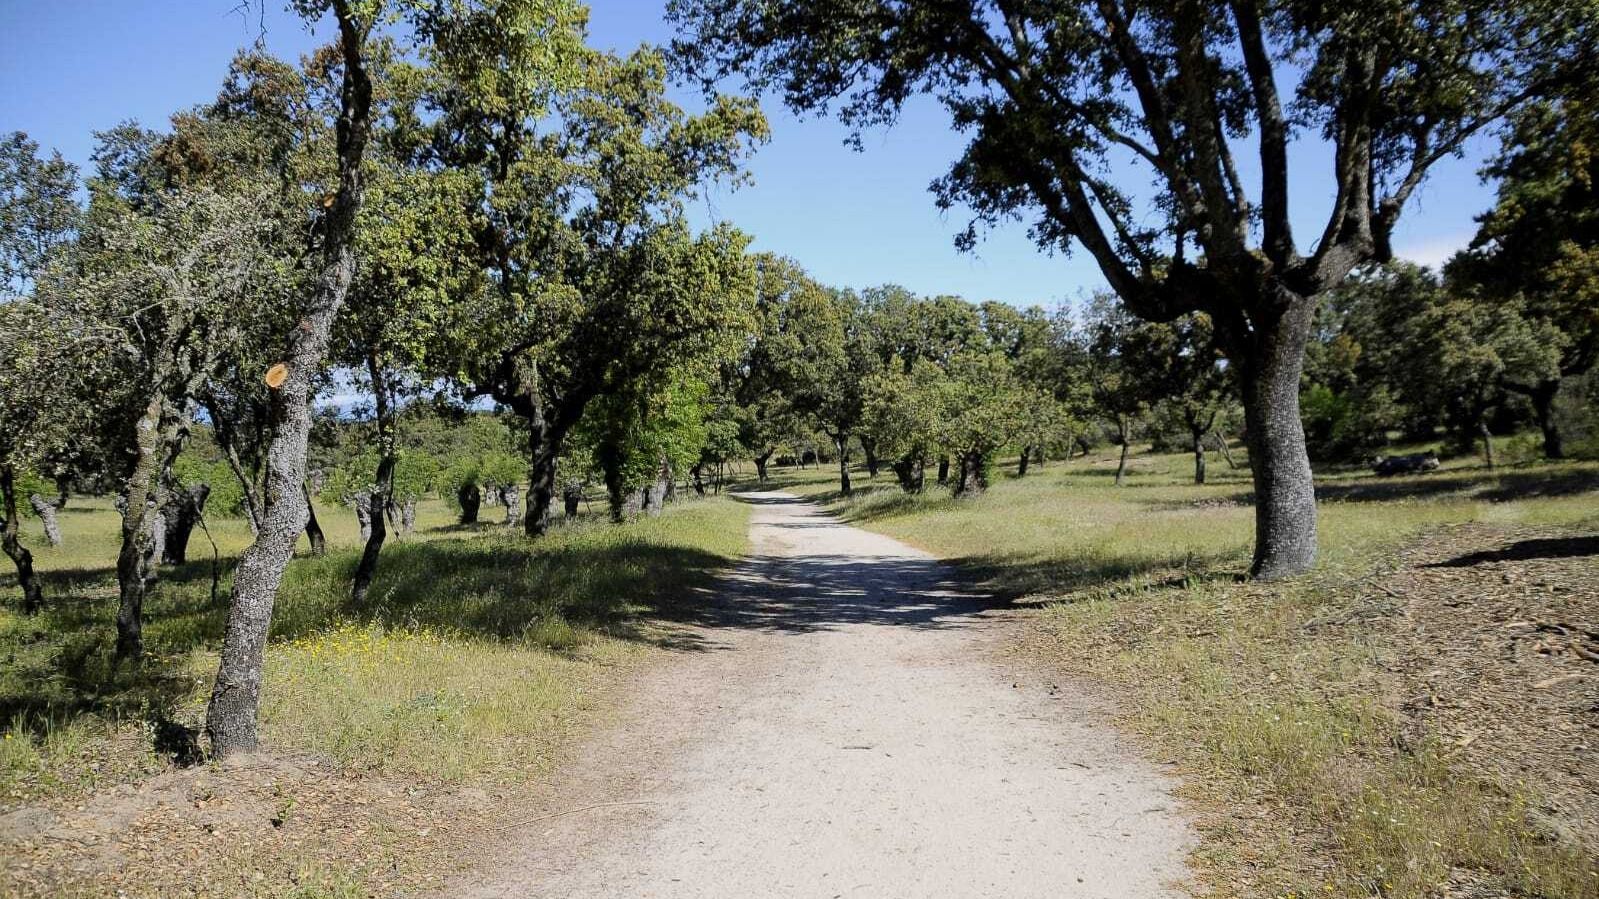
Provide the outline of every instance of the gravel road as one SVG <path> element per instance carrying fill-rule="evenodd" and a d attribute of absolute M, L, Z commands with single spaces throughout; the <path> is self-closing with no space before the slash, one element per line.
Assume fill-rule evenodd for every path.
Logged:
<path fill-rule="evenodd" d="M 676 899 L 759 899 L 766 897 L 1180 897 L 1191 834 L 1158 767 L 1139 759 L 1067 685 L 1031 682 L 998 651 L 1014 618 L 960 587 L 949 568 L 904 544 L 841 523 L 812 504 L 781 493 L 752 493 L 752 553 L 674 636 L 675 657 L 645 676 L 614 724 L 594 736 L 556 778 L 548 799 L 482 869 L 456 882 L 450 894 L 462 897 L 669 897 Z"/>

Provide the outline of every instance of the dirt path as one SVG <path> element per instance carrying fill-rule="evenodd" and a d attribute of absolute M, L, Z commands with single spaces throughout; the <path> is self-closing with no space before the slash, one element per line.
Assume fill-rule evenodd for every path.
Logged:
<path fill-rule="evenodd" d="M 544 809 L 534 809 L 487 869 L 458 882 L 450 894 L 462 897 L 1007 897 L 1175 897 L 1190 836 L 1159 773 L 1131 756 L 1102 725 L 1092 724 L 1082 702 L 1042 684 L 1013 684 L 993 657 L 1004 616 L 953 586 L 948 568 L 897 541 L 847 526 L 789 495 L 753 493 L 752 554 L 729 578 L 721 596 L 679 634 L 684 655 L 650 677 L 618 724 L 583 749 Z"/>

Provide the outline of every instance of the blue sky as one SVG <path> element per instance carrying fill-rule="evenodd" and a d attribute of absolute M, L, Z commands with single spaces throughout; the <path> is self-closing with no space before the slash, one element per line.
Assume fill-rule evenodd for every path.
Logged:
<path fill-rule="evenodd" d="M 774 138 L 751 161 L 754 186 L 715 191 L 697 206 L 696 219 L 729 219 L 754 236 L 756 248 L 791 255 L 823 282 L 857 288 L 891 281 L 923 293 L 1052 306 L 1080 298 L 1104 283 L 1084 253 L 1068 258 L 1040 253 L 1019 224 L 991 233 L 974 254 L 956 252 L 951 239 L 966 223 L 958 209 L 945 217 L 937 210 L 927 190 L 964 144 L 935 103 L 916 102 L 893 128 L 867 133 L 863 153 L 844 147 L 845 129 L 828 119 L 799 120 L 768 98 Z M 293 58 L 318 42 L 277 0 L 241 13 L 236 0 L 0 0 L 0 133 L 21 130 L 83 165 L 93 146 L 92 133 L 129 118 L 159 127 L 172 112 L 213 98 L 233 51 L 264 33 L 269 50 Z M 1475 174 L 1493 143 L 1484 137 L 1466 158 L 1439 165 L 1403 216 L 1394 244 L 1401 256 L 1436 265 L 1471 238 L 1474 216 L 1490 204 L 1492 191 Z M 598 0 L 591 11 L 591 42 L 622 51 L 645 41 L 663 43 L 671 34 L 661 15 L 663 0 Z M 1304 247 L 1318 234 L 1317 219 L 1329 206 L 1329 153 L 1315 142 L 1304 142 L 1293 149 L 1295 234 Z M 1240 159 L 1247 180 L 1254 169 L 1247 153 Z M 1148 182 L 1144 172 L 1130 169 L 1129 182 Z"/>

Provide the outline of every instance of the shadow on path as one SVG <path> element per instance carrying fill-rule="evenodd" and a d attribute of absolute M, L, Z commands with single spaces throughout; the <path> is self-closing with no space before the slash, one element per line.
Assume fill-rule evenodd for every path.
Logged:
<path fill-rule="evenodd" d="M 958 626 L 981 613 L 1008 605 L 975 588 L 970 577 L 943 563 L 843 523 L 807 499 L 766 495 L 737 495 L 738 501 L 777 509 L 774 517 L 756 521 L 756 551 L 725 577 L 713 602 L 667 612 L 670 620 L 712 628 L 733 628 L 792 634 L 810 633 L 855 625 L 885 625 L 932 629 Z"/>

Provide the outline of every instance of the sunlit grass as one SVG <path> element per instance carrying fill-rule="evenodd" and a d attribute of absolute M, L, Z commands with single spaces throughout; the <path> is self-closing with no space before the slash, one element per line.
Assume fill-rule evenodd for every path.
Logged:
<path fill-rule="evenodd" d="M 358 541 L 353 515 L 323 512 L 331 552 L 324 558 L 296 558 L 286 575 L 276 608 L 263 695 L 262 736 L 272 750 L 319 752 L 340 765 L 450 780 L 540 766 L 610 675 L 622 669 L 653 638 L 642 612 L 698 601 L 717 571 L 744 553 L 748 506 L 720 498 L 676 503 L 664 515 L 617 526 L 590 517 L 561 527 L 536 542 L 498 524 L 461 531 L 439 502 L 422 506 L 418 534 L 389 544 L 366 602 L 354 605 L 348 595 Z M 128 780 L 165 765 L 158 734 L 198 728 L 222 630 L 229 582 L 225 571 L 215 603 L 211 598 L 209 547 L 198 534 L 186 566 L 166 572 L 147 605 L 147 657 L 140 666 L 116 665 L 113 656 L 115 513 L 105 504 L 73 500 L 65 547 L 39 555 L 47 580 L 47 609 L 39 616 L 23 617 L 12 601 L 0 613 L 0 802 L 74 791 Z M 220 520 L 211 526 L 224 553 L 236 554 L 250 539 L 242 522 Z"/>
<path fill-rule="evenodd" d="M 956 501 L 940 488 L 908 498 L 885 476 L 857 479 L 855 495 L 841 499 L 829 470 L 782 474 L 775 486 L 819 497 L 846 519 L 956 561 L 999 593 L 1044 605 L 1027 656 L 1043 669 L 1058 667 L 1109 685 L 1131 727 L 1146 735 L 1153 752 L 1181 761 L 1207 836 L 1195 859 L 1223 896 L 1434 897 L 1453 871 L 1486 871 L 1524 896 L 1599 897 L 1599 878 L 1592 856 L 1552 842 L 1527 816 L 1535 798 L 1452 771 L 1443 748 L 1426 742 L 1399 750 L 1401 724 L 1385 699 L 1378 639 L 1359 633 L 1333 638 L 1306 631 L 1306 621 L 1354 601 L 1351 583 L 1383 569 L 1401 544 L 1437 529 L 1466 522 L 1599 529 L 1599 464 L 1521 464 L 1488 471 L 1470 456 L 1449 460 L 1442 472 L 1408 478 L 1376 479 L 1353 466 L 1322 477 L 1319 570 L 1294 582 L 1264 586 L 1238 582 L 1249 562 L 1253 524 L 1248 472 L 1212 462 L 1210 485 L 1194 486 L 1190 456 L 1136 454 L 1127 486 L 1113 487 L 1114 455 L 1108 452 L 1011 478 L 1007 464 L 986 496 Z"/>

